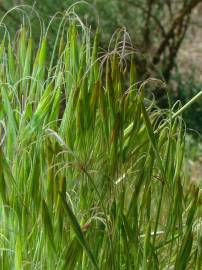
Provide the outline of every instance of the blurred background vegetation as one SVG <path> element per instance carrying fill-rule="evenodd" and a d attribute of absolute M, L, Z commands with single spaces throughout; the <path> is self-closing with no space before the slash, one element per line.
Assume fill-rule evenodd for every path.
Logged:
<path fill-rule="evenodd" d="M 129 34 L 134 48 L 137 52 L 136 57 L 137 76 L 139 81 L 143 80 L 149 77 L 159 78 L 163 80 L 167 83 L 167 92 L 171 99 L 172 103 L 180 99 L 183 104 L 189 100 L 195 93 L 202 89 L 202 64 L 200 60 L 202 52 L 202 44 L 201 40 L 202 34 L 202 0 L 114 0 L 91 0 L 87 1 L 80 1 L 74 8 L 76 12 L 86 24 L 91 26 L 93 32 L 99 24 L 101 31 L 100 47 L 107 51 L 109 42 L 115 30 L 120 27 L 125 27 Z M 54 41 L 57 32 L 58 22 L 57 17 L 73 4 L 77 3 L 77 1 L 71 0 L 39 0 L 35 1 L 31 0 L 2 0 L 0 4 L 1 18 L 8 10 L 17 5 L 29 5 L 34 7 L 37 11 L 45 24 L 47 25 L 54 14 L 58 12 L 53 24 L 51 24 L 49 33 Z M 191 133 L 195 134 L 202 131 L 202 107 L 201 100 L 188 110 L 184 116 L 188 128 L 197 131 Z M 15 11 L 9 12 L 6 18 L 6 24 L 10 26 L 9 31 L 14 33 L 20 26 L 22 19 L 20 13 Z M 26 8 L 33 25 L 33 36 L 36 41 L 39 37 L 40 25 L 32 8 Z M 167 95 L 165 89 L 156 89 L 153 93 L 160 107 L 167 107 Z M 54 42 L 49 42 L 50 50 L 51 51 Z"/>

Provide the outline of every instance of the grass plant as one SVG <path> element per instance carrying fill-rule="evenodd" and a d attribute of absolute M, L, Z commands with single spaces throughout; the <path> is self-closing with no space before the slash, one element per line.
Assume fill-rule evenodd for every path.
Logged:
<path fill-rule="evenodd" d="M 107 52 L 103 52 L 98 48 L 99 40 L 99 32 L 92 38 L 90 31 L 75 14 L 70 11 L 62 19 L 55 42 L 52 58 L 47 59 L 47 48 L 48 30 L 42 31 L 40 42 L 37 47 L 33 44 L 31 30 L 26 28 L 24 22 L 15 38 L 10 37 L 7 30 L 3 35 L 0 45 L 0 127 L 1 135 L 0 158 L 0 269 L 5 270 L 17 269 L 78 270 L 98 269 L 102 270 L 147 269 L 174 269 L 178 270 L 191 269 L 199 270 L 202 266 L 202 239 L 200 209 L 201 195 L 198 187 L 186 183 L 182 169 L 184 155 L 185 129 L 181 114 L 196 98 L 178 111 L 157 109 L 154 102 L 145 98 L 146 83 L 137 83 L 135 68 L 135 54 L 125 29 L 120 29 L 114 34 Z M 153 84 L 159 81 L 151 80 Z"/>

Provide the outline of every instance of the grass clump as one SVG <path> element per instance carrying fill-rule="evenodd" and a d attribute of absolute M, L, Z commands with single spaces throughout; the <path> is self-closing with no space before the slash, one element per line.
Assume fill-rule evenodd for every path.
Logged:
<path fill-rule="evenodd" d="M 200 193 L 198 188 L 194 186 L 184 189 L 185 184 L 182 171 L 184 151 L 184 126 L 179 113 L 158 110 L 153 102 L 145 99 L 144 94 L 145 83 L 137 85 L 135 72 L 134 53 L 125 30 L 119 30 L 114 36 L 107 52 L 99 55 L 98 46 L 98 34 L 92 39 L 89 31 L 76 16 L 69 21 L 64 17 L 61 22 L 51 59 L 46 59 L 48 32 L 44 33 L 37 49 L 33 48 L 32 35 L 23 25 L 13 41 L 6 31 L 0 45 L 0 110 L 1 132 L 0 165 L 0 269 L 80 269 L 179 269 L 201 269 L 202 254 L 201 249 Z"/>

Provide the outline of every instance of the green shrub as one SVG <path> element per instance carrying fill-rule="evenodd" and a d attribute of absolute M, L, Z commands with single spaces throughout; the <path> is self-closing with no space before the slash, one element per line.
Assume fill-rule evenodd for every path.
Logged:
<path fill-rule="evenodd" d="M 197 79 L 194 74 L 194 72 L 186 78 L 183 77 L 185 76 L 180 75 L 178 71 L 177 71 L 175 76 L 173 76 L 173 80 L 177 83 L 177 90 L 176 95 L 173 95 L 173 99 L 174 101 L 179 100 L 183 103 L 185 103 L 189 101 L 192 96 L 196 95 L 202 89 L 202 85 L 198 82 L 197 84 Z M 187 128 L 190 129 L 190 133 L 196 137 L 198 137 L 197 133 L 201 133 L 202 131 L 202 111 L 201 100 L 198 100 L 195 104 L 185 111 L 184 115 L 184 119 L 186 123 Z"/>

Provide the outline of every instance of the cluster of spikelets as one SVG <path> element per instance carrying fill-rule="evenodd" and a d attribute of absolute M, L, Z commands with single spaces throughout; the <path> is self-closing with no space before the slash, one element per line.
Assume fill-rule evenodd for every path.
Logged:
<path fill-rule="evenodd" d="M 0 269 L 8 270 L 13 269 L 83 270 L 92 269 L 112 270 L 137 269 L 174 269 L 178 270 L 191 269 L 201 269 L 202 255 L 202 235 L 200 231 L 200 193 L 198 188 L 185 183 L 182 170 L 184 150 L 184 126 L 178 112 L 174 114 L 171 109 L 167 111 L 161 111 L 155 107 L 153 101 L 146 100 L 144 96 L 145 83 L 140 84 L 136 83 L 135 55 L 128 36 L 124 29 L 118 30 L 113 37 L 108 52 L 98 53 L 98 32 L 93 39 L 89 29 L 85 27 L 77 16 L 64 17 L 61 21 L 52 53 L 47 52 L 48 31 L 43 34 L 37 48 L 33 43 L 31 33 L 23 25 L 13 40 L 6 30 L 0 44 L 0 125 L 1 135 L 0 158 Z"/>

